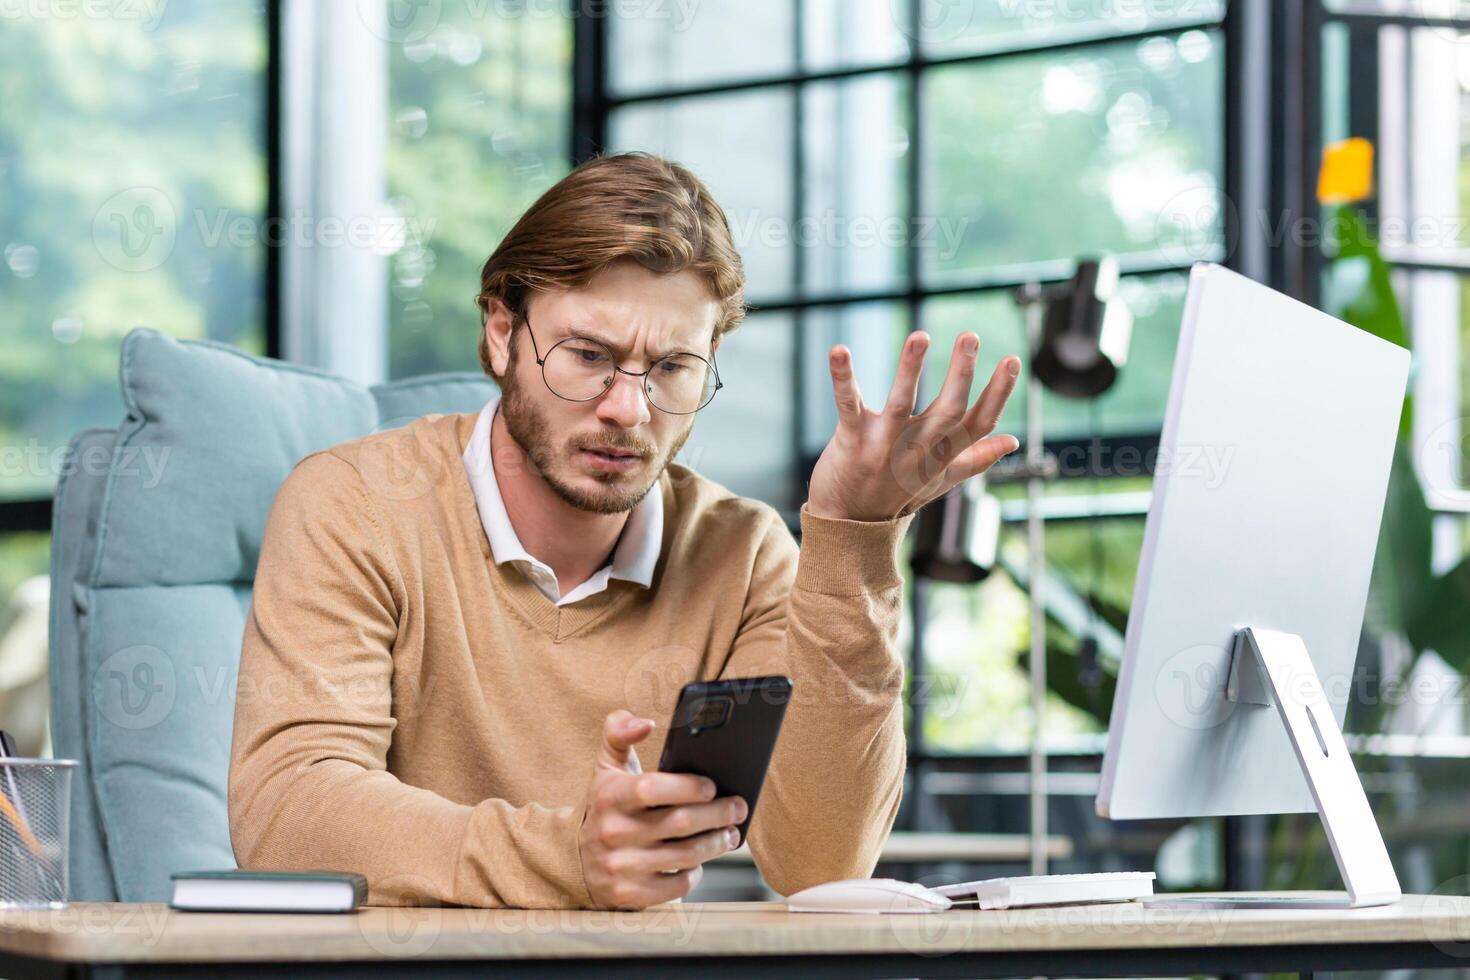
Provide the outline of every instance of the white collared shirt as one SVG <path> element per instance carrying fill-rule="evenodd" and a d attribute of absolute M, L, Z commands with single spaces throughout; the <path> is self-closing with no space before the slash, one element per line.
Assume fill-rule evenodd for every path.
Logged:
<path fill-rule="evenodd" d="M 656 484 L 631 511 L 610 562 L 564 596 L 559 596 L 559 585 L 553 569 L 525 551 L 509 519 L 495 474 L 490 450 L 492 422 L 500 400 L 497 395 L 483 407 L 462 458 L 495 564 L 513 563 L 538 589 L 558 606 L 564 606 L 605 590 L 610 579 L 616 578 L 634 582 L 646 588 L 650 587 L 661 548 L 664 515 L 661 489 Z"/>

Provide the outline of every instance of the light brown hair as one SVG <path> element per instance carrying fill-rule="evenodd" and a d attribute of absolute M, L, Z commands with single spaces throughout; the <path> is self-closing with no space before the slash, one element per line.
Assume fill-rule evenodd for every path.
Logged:
<path fill-rule="evenodd" d="M 485 323 L 491 299 L 500 299 L 521 322 L 531 292 L 582 287 L 615 261 L 630 259 L 652 272 L 670 275 L 687 269 L 703 276 L 720 306 L 714 333 L 716 339 L 734 329 L 745 316 L 743 264 L 733 242 L 726 216 L 705 185 L 687 168 L 647 152 L 633 152 L 595 157 L 583 163 L 542 194 L 519 219 L 483 265 L 477 303 Z M 484 371 L 500 383 L 492 364 L 483 328 L 479 340 L 479 356 Z"/>

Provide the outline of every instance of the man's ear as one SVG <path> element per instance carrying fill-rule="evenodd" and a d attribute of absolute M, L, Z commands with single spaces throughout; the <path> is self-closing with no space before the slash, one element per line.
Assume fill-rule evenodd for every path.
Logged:
<path fill-rule="evenodd" d="M 500 298 L 492 297 L 487 300 L 487 315 L 484 327 L 484 333 L 491 364 L 496 374 L 503 377 L 507 373 L 510 356 L 510 343 L 515 319 L 509 307 Z"/>

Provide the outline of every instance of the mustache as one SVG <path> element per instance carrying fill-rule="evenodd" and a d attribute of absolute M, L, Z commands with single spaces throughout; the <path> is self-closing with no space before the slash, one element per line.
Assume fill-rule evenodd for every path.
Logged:
<path fill-rule="evenodd" d="M 659 448 L 654 444 L 627 433 L 607 433 L 599 435 L 592 434 L 575 436 L 569 440 L 569 447 L 576 450 L 608 447 L 637 453 L 646 457 L 653 456 Z"/>

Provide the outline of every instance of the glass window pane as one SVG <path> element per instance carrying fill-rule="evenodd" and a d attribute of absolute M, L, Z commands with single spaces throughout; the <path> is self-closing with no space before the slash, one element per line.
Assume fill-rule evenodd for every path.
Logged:
<path fill-rule="evenodd" d="M 745 264 L 748 298 L 755 300 L 789 296 L 792 285 L 793 263 L 792 115 L 794 94 L 790 88 L 630 105 L 612 114 L 609 130 L 613 150 L 645 150 L 663 155 L 690 168 L 709 188 L 728 216 L 735 244 Z M 760 134 L 758 151 L 751 134 Z"/>
<path fill-rule="evenodd" d="M 804 91 L 805 208 L 796 239 L 802 250 L 804 284 L 809 295 L 896 287 L 904 281 L 909 242 L 916 247 L 943 247 L 943 238 L 926 222 L 909 222 L 905 173 L 910 146 L 907 104 L 908 79 L 900 73 L 809 85 Z"/>
<path fill-rule="evenodd" d="M 481 324 L 473 296 L 477 292 L 480 268 L 498 242 L 535 198 L 568 171 L 571 90 L 570 23 L 566 16 L 528 13 L 476 17 L 473 5 L 448 4 L 431 33 L 408 43 L 389 45 L 388 94 L 391 116 L 387 150 L 388 190 L 394 210 L 404 223 L 404 243 L 390 257 L 389 376 L 402 377 L 443 370 L 478 370 L 476 347 Z"/>
<path fill-rule="evenodd" d="M 1394 294 L 1406 322 L 1414 325 L 1412 340 L 1416 367 L 1412 382 L 1415 465 L 1430 505 L 1470 512 L 1470 359 L 1464 355 L 1470 348 L 1470 277 L 1440 271 L 1402 272 L 1393 277 Z M 1342 278 L 1357 280 L 1350 270 Z M 1360 297 L 1355 305 L 1362 308 L 1366 302 Z"/>
<path fill-rule="evenodd" d="M 0 648 L 4 661 L 4 673 L 0 680 L 0 713 L 4 726 L 15 738 L 20 755 L 41 755 L 49 752 L 47 667 L 48 663 L 49 536 L 44 533 L 0 533 Z"/>
<path fill-rule="evenodd" d="M 935 69 L 922 91 L 926 121 L 922 163 L 928 190 L 920 211 L 957 230 L 955 251 L 924 250 L 925 277 L 942 281 L 1018 263 L 1071 258 L 1092 252 L 1132 253 L 1152 260 L 1182 264 L 1213 257 L 1221 242 L 1220 193 L 1222 166 L 1222 40 L 1219 34 L 1193 31 L 1177 36 L 1103 44 L 1066 54 L 1029 55 Z"/>
<path fill-rule="evenodd" d="M 794 69 L 794 0 L 743 0 L 739 3 L 673 3 L 645 4 L 626 11 L 621 8 L 608 18 L 609 44 L 609 87 L 619 95 L 791 73 Z"/>
<path fill-rule="evenodd" d="M 1024 656 L 1029 644 L 1029 601 L 1024 588 L 1002 570 L 976 586 L 929 583 L 924 655 L 933 697 L 926 705 L 925 735 L 928 746 L 947 751 L 1025 750 L 1030 736 L 1029 684 Z M 1047 744 L 1057 749 L 1076 748 L 1106 730 L 1117 663 L 1105 651 L 1094 665 L 1077 657 L 1080 640 L 1092 629 L 1120 640 L 1131 601 L 1144 528 L 1142 517 L 1048 522 L 1045 551 L 1052 581 L 1077 598 L 1072 614 L 1052 621 L 1048 642 L 1052 649 L 1045 723 Z M 1025 529 L 1019 525 L 1002 534 L 1002 565 L 1024 570 L 1027 560 Z M 1110 493 L 1112 480 L 1097 489 Z M 1089 603 L 1096 617 L 1088 619 Z"/>
<path fill-rule="evenodd" d="M 1136 319 L 1128 358 L 1113 388 L 1093 401 L 1071 399 L 1043 392 L 1043 424 L 1047 440 L 1106 435 L 1156 434 L 1160 431 L 1167 402 L 1187 277 L 1179 274 L 1124 278 L 1120 290 Z M 982 381 L 1000 358 L 1013 353 L 1023 358 L 1023 386 L 1027 356 L 1024 321 L 1008 293 L 1001 291 L 933 298 L 923 308 L 923 325 L 933 338 L 932 351 L 922 388 L 926 405 L 938 392 L 951 348 L 960 331 L 971 330 L 980 335 L 982 373 L 976 378 L 976 398 Z M 1019 386 L 1002 417 L 1000 430 L 1024 438 L 1024 388 Z"/>
<path fill-rule="evenodd" d="M 910 0 L 805 0 L 803 7 L 803 61 L 808 70 L 819 70 L 896 62 L 906 59 L 910 53 Z"/>
<path fill-rule="evenodd" d="M 45 497 L 52 493 L 65 445 L 79 428 L 117 424 L 123 413 L 117 382 L 119 341 L 130 328 L 144 324 L 181 337 L 214 339 L 264 351 L 263 242 L 281 233 L 263 223 L 266 190 L 262 139 L 265 50 L 263 7 L 215 0 L 177 0 L 166 5 L 137 5 L 135 17 L 6 16 L 0 35 L 0 87 L 5 93 L 5 111 L 0 114 L 0 285 L 4 311 L 0 332 L 0 499 Z"/>
<path fill-rule="evenodd" d="M 716 356 L 723 387 L 708 406 L 698 413 L 691 435 L 678 460 L 740 495 L 762 500 L 780 509 L 794 509 L 802 502 L 795 499 L 795 421 L 795 335 L 789 313 L 752 314 L 734 331 L 723 339 Z"/>
<path fill-rule="evenodd" d="M 899 303 L 875 302 L 816 308 L 805 311 L 799 328 L 804 337 L 803 390 L 805 406 L 802 439 L 804 457 L 815 458 L 823 450 L 835 430 L 837 417 L 827 352 L 836 344 L 845 344 L 852 352 L 855 376 L 865 405 L 876 410 L 885 403 L 897 365 L 897 354 L 911 329 L 907 307 Z"/>
<path fill-rule="evenodd" d="M 918 32 L 929 55 L 974 53 L 1020 46 L 1096 37 L 1105 38 L 1123 32 L 1167 27 L 1176 24 L 1197 24 L 1224 18 L 1225 0 L 1117 0 L 1103 3 L 1066 0 L 961 0 L 920 0 Z"/>
<path fill-rule="evenodd" d="M 1463 262 L 1470 247 L 1470 234 L 1465 217 L 1470 211 L 1470 128 L 1464 124 L 1470 109 L 1470 46 L 1459 31 L 1438 27 L 1405 31 L 1396 29 L 1378 31 L 1377 72 L 1362 64 L 1349 65 L 1349 100 L 1385 106 L 1377 139 L 1375 186 L 1377 210 L 1368 220 L 1367 231 L 1389 257 L 1453 263 Z M 1321 236 L 1306 235 L 1305 245 L 1314 246 Z M 1329 250 L 1335 224 L 1327 224 Z M 1324 215 L 1331 220 L 1336 212 L 1329 208 Z"/>

